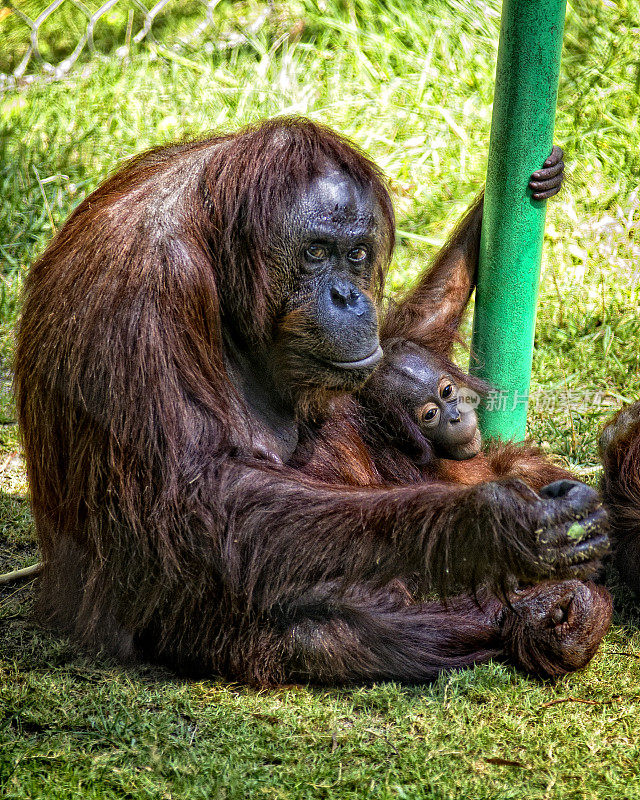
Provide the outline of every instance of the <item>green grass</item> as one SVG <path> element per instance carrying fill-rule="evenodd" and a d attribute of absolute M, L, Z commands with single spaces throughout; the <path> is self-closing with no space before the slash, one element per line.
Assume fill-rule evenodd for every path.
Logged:
<path fill-rule="evenodd" d="M 0 797 L 15 798 L 424 798 L 640 798 L 637 715 L 640 711 L 640 638 L 637 615 L 624 591 L 616 590 L 616 623 L 591 667 L 554 685 L 536 683 L 503 666 L 489 665 L 443 677 L 432 687 L 405 688 L 392 684 L 349 690 L 318 690 L 296 686 L 263 693 L 217 681 L 186 682 L 153 667 L 126 668 L 80 653 L 74 646 L 33 626 L 29 616 L 34 587 L 29 584 L 0 591 Z M 391 292 L 407 285 L 426 264 L 482 183 L 486 161 L 499 14 L 497 1 L 410 3 L 406 0 L 301 0 L 274 5 L 265 23 L 241 43 L 218 49 L 210 33 L 177 52 L 163 49 L 194 11 L 184 4 L 156 30 L 159 47 L 139 46 L 127 61 L 87 59 L 63 82 L 38 82 L 0 97 L 0 573 L 37 560 L 9 385 L 14 329 L 24 271 L 76 204 L 126 158 L 147 147 L 215 129 L 228 130 L 275 113 L 301 113 L 330 124 L 356 141 L 387 171 L 401 230 L 425 240 L 401 236 L 390 278 Z M 639 206 L 640 8 L 638 1 L 580 0 L 569 5 L 556 139 L 565 148 L 570 177 L 561 196 L 549 204 L 534 370 L 534 390 L 544 393 L 530 414 L 530 435 L 555 457 L 593 482 L 598 481 L 597 434 L 602 421 L 624 402 L 640 396 Z M 251 0 L 218 6 L 221 37 L 256 20 L 266 7 Z M 0 38 L 5 35 L 1 69 L 16 62 L 21 45 L 19 25 L 0 14 Z M 77 23 L 59 18 L 43 40 L 48 57 L 61 57 L 69 45 L 60 32 Z M 102 44 L 107 53 L 124 41 L 123 17 L 113 16 Z"/>

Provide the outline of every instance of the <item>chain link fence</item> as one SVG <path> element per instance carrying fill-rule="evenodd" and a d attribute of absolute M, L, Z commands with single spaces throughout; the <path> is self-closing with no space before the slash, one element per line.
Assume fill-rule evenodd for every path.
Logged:
<path fill-rule="evenodd" d="M 20 5 L 5 1 L 0 8 L 0 90 L 31 82 L 38 77 L 63 78 L 79 62 L 102 58 L 126 58 L 138 47 L 145 45 L 161 55 L 163 51 L 177 53 L 204 44 L 206 50 L 231 48 L 240 44 L 259 29 L 273 10 L 271 3 L 265 5 L 249 20 L 238 19 L 237 30 L 221 30 L 220 20 L 213 14 L 221 0 L 160 0 L 149 8 L 140 0 L 109 0 L 100 5 L 90 0 L 59 0 L 46 4 L 46 0 L 26 0 Z"/>

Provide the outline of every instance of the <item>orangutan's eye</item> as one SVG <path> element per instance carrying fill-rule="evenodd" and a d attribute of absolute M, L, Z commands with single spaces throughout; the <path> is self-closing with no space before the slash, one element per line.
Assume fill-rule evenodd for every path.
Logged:
<path fill-rule="evenodd" d="M 440 394 L 443 399 L 448 399 L 454 394 L 455 390 L 455 386 L 451 383 L 447 383 L 442 388 Z"/>
<path fill-rule="evenodd" d="M 311 261 L 318 262 L 323 260 L 327 258 L 328 253 L 326 248 L 320 245 L 313 244 L 306 248 L 305 253 L 306 258 Z"/>
<path fill-rule="evenodd" d="M 422 423 L 430 427 L 435 426 L 438 422 L 440 411 L 439 407 L 433 403 L 428 403 L 418 412 L 418 416 Z"/>
<path fill-rule="evenodd" d="M 359 264 L 367 259 L 368 254 L 367 250 L 363 247 L 358 247 L 351 250 L 348 254 L 348 260 L 355 264 Z"/>

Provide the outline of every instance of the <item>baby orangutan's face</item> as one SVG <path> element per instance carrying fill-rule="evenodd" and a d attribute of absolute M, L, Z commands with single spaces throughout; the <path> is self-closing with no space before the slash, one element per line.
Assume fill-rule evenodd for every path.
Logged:
<path fill-rule="evenodd" d="M 454 380 L 426 350 L 413 345 L 392 355 L 388 364 L 389 387 L 396 399 L 415 420 L 424 436 L 432 445 L 437 456 L 457 460 L 464 460 L 474 456 L 480 451 L 481 439 L 474 409 L 461 410 L 458 405 L 458 388 Z M 381 371 L 388 367 L 384 364 Z"/>

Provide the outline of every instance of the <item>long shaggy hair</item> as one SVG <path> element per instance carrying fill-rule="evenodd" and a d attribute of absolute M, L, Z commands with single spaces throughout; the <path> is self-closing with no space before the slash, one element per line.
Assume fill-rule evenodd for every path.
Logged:
<path fill-rule="evenodd" d="M 406 605 L 394 585 L 418 574 L 443 590 L 480 581 L 502 583 L 531 552 L 533 523 L 520 485 L 482 488 L 433 481 L 391 487 L 354 485 L 255 458 L 250 444 L 256 423 L 233 382 L 228 365 L 228 341 L 245 349 L 270 347 L 288 280 L 273 273 L 272 224 L 314 177 L 335 166 L 374 194 L 383 217 L 382 254 L 375 266 L 372 289 L 380 298 L 394 231 L 392 204 L 378 169 L 346 140 L 324 127 L 300 119 L 280 119 L 225 136 L 153 150 L 135 158 L 82 202 L 29 273 L 17 339 L 15 386 L 36 527 L 44 562 L 39 605 L 41 617 L 93 647 L 104 647 L 124 658 L 143 654 L 188 669 L 259 683 L 274 683 L 298 676 L 319 681 L 433 678 L 440 670 L 507 653 L 503 620 L 494 602 L 483 608 L 464 600 L 450 613 L 440 605 Z M 473 277 L 478 208 L 437 263 L 432 281 L 399 306 L 392 332 L 437 347 L 447 356 Z M 608 623 L 606 607 L 594 596 L 592 611 L 580 620 L 585 664 Z M 352 471 L 365 470 L 373 459 L 364 441 L 350 453 Z M 548 611 L 560 597 L 554 589 L 548 595 Z"/>

